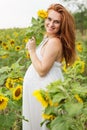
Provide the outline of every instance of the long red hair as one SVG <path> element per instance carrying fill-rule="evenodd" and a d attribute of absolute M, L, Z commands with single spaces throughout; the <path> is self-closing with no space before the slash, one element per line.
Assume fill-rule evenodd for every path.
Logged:
<path fill-rule="evenodd" d="M 66 64 L 67 67 L 73 63 L 74 63 L 74 62 L 76 58 L 75 42 L 75 24 L 73 16 L 65 9 L 66 8 L 59 4 L 52 4 L 48 9 L 47 11 L 49 12 L 49 10 L 53 10 L 61 14 L 61 24 L 59 32 L 58 30 L 58 35 L 57 35 L 61 40 L 63 48 L 63 54 Z"/>

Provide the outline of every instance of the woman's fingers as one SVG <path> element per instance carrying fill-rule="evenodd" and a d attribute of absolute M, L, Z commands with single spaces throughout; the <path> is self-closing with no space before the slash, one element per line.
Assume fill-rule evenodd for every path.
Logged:
<path fill-rule="evenodd" d="M 30 39 L 29 40 L 26 45 L 26 49 L 30 50 L 31 49 L 35 49 L 36 45 L 35 38 L 33 37 Z"/>

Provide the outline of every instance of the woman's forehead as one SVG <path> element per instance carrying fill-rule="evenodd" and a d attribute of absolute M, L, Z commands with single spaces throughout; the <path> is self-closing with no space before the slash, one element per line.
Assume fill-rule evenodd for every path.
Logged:
<path fill-rule="evenodd" d="M 48 13 L 48 17 L 50 17 L 57 20 L 61 20 L 61 14 L 54 10 L 49 10 Z"/>

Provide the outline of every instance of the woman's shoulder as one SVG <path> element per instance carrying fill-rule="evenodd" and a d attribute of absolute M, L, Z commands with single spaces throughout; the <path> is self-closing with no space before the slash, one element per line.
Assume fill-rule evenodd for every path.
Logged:
<path fill-rule="evenodd" d="M 58 45 L 62 45 L 61 42 L 60 38 L 56 37 L 52 37 L 51 39 L 50 37 L 48 42 L 54 45 L 54 44 L 60 46 Z"/>
<path fill-rule="evenodd" d="M 52 51 L 52 50 L 56 52 L 57 52 L 62 49 L 62 45 L 60 39 L 55 37 L 51 38 L 49 38 L 49 39 L 46 46 L 47 50 L 48 50 L 48 49 Z"/>

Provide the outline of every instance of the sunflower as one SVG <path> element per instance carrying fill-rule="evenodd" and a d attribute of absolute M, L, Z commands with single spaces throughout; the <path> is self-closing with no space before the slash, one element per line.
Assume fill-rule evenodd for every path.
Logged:
<path fill-rule="evenodd" d="M 44 99 L 41 94 L 41 91 L 40 90 L 36 90 L 33 92 L 33 96 L 35 96 L 38 101 L 41 102 L 41 103 L 43 107 L 47 107 L 48 106 L 48 102 L 45 100 Z"/>
<path fill-rule="evenodd" d="M 23 80 L 23 78 L 21 77 L 17 77 L 19 78 L 15 78 L 13 81 L 17 83 L 24 81 Z"/>
<path fill-rule="evenodd" d="M 2 46 L 4 50 L 9 50 L 9 46 L 5 43 L 3 43 Z"/>
<path fill-rule="evenodd" d="M 14 87 L 13 94 L 13 98 L 14 100 L 18 100 L 21 99 L 22 95 L 22 86 L 21 85 L 17 85 L 15 89 Z"/>
<path fill-rule="evenodd" d="M 10 43 L 11 46 L 13 47 L 15 43 L 14 40 L 11 40 Z"/>
<path fill-rule="evenodd" d="M 78 44 L 76 47 L 79 52 L 82 52 L 83 48 L 81 44 Z"/>
<path fill-rule="evenodd" d="M 67 73 L 68 69 L 67 71 L 66 64 L 64 64 L 63 67 L 63 71 Z"/>
<path fill-rule="evenodd" d="M 53 115 L 44 114 L 41 116 L 45 119 L 50 120 L 52 120 L 56 117 Z"/>
<path fill-rule="evenodd" d="M 83 103 L 83 101 L 79 96 L 77 93 L 75 96 L 76 100 L 80 103 Z"/>
<path fill-rule="evenodd" d="M 8 102 L 8 98 L 1 95 L 0 96 L 0 110 L 4 110 L 7 106 Z"/>
<path fill-rule="evenodd" d="M 28 51 L 26 51 L 26 57 L 29 58 L 30 58 L 30 55 Z"/>
<path fill-rule="evenodd" d="M 23 81 L 23 78 L 21 77 L 17 78 L 20 80 L 18 81 Z"/>
<path fill-rule="evenodd" d="M 12 34 L 16 37 L 18 37 L 18 33 L 16 32 L 15 32 Z"/>
<path fill-rule="evenodd" d="M 9 46 L 5 46 L 4 48 L 5 50 L 9 50 Z"/>
<path fill-rule="evenodd" d="M 75 67 L 78 66 L 78 72 L 83 73 L 85 69 L 85 62 L 80 60 L 79 60 L 75 61 L 75 62 L 73 66 L 73 68 L 77 68 Z"/>
<path fill-rule="evenodd" d="M 0 45 L 2 43 L 1 39 L 0 41 Z"/>
<path fill-rule="evenodd" d="M 3 42 L 2 45 L 2 47 L 6 47 L 7 45 L 7 43 Z"/>
<path fill-rule="evenodd" d="M 6 84 L 5 84 L 8 89 L 12 89 L 14 87 L 14 83 L 13 79 L 9 78 L 6 80 Z"/>
<path fill-rule="evenodd" d="M 10 55 L 6 54 L 0 57 L 3 59 L 4 59 L 8 57 Z"/>
<path fill-rule="evenodd" d="M 47 11 L 43 10 L 39 10 L 37 13 L 39 17 L 43 18 L 43 19 L 47 18 L 47 14 L 48 16 Z"/>
<path fill-rule="evenodd" d="M 21 49 L 21 47 L 20 46 L 16 46 L 15 49 L 16 51 L 20 51 Z"/>
<path fill-rule="evenodd" d="M 23 41 L 23 43 L 27 43 L 29 39 L 30 38 L 24 38 Z"/>

